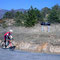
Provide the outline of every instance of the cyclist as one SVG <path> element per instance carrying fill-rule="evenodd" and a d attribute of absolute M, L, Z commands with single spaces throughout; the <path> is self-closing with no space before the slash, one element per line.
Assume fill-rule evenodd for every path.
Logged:
<path fill-rule="evenodd" d="M 12 34 L 13 30 L 9 30 L 9 32 L 7 32 L 4 34 L 4 38 L 5 48 L 7 48 L 7 46 L 12 46 L 11 41 L 12 40 L 13 40 Z"/>

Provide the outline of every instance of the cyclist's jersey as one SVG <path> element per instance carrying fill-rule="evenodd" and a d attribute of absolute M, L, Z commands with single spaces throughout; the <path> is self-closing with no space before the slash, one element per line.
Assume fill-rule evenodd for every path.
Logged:
<path fill-rule="evenodd" d="M 11 34 L 12 33 L 8 32 L 4 34 L 4 40 L 7 39 L 9 39 L 9 37 Z"/>

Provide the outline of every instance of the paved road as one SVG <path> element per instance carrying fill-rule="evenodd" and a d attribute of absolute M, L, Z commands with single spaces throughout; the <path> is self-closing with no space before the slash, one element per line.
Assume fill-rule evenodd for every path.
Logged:
<path fill-rule="evenodd" d="M 4 49 L 0 49 L 0 60 L 60 60 L 60 55 L 59 55 L 52 54 L 54 55 L 50 54 L 52 55 L 49 54 L 37 53 L 26 52 L 18 51 L 10 51 L 5 49 L 4 51 Z"/>

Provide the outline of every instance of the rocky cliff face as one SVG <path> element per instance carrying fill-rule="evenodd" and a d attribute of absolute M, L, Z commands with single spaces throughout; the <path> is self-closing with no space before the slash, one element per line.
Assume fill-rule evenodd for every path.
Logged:
<path fill-rule="evenodd" d="M 50 53 L 54 54 L 52 53 L 56 54 L 60 54 L 60 45 L 48 43 L 48 42 L 43 43 L 39 44 L 36 44 L 32 42 L 22 42 L 24 41 L 17 42 L 13 41 L 12 43 L 15 45 L 17 50 L 21 50 L 26 51 L 33 52 L 46 53 Z M 0 39 L 0 43 L 1 45 L 1 41 Z M 1 47 L 0 46 L 0 48 L 1 48 Z"/>

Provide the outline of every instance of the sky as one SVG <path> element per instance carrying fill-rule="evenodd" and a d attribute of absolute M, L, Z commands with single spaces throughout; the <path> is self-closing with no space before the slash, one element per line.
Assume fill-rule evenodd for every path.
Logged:
<path fill-rule="evenodd" d="M 4 9 L 8 10 L 15 9 L 29 9 L 32 5 L 34 9 L 35 8 L 36 8 L 40 10 L 45 7 L 51 8 L 52 7 L 57 4 L 60 5 L 60 0 L 0 0 L 0 9 Z"/>

